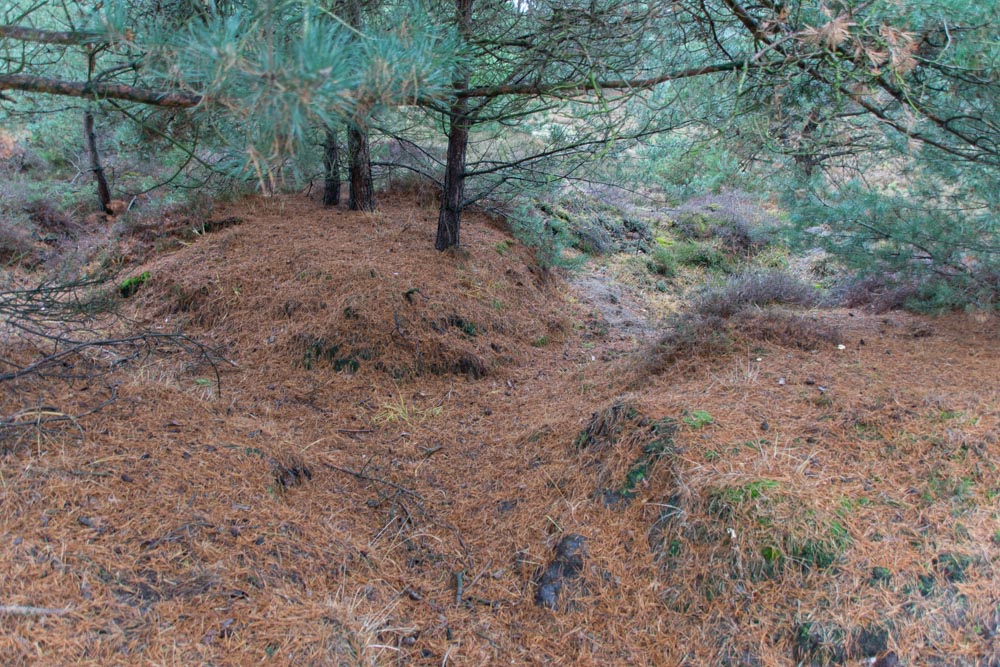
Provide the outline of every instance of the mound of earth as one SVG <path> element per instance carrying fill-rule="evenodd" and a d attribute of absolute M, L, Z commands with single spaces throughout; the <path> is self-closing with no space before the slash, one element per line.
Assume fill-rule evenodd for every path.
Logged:
<path fill-rule="evenodd" d="M 295 367 L 383 373 L 395 379 L 426 374 L 461 374 L 480 379 L 501 365 L 513 363 L 531 342 L 558 340 L 568 325 L 558 306 L 553 286 L 545 283 L 527 251 L 485 217 L 470 215 L 467 224 L 475 230 L 460 253 L 442 254 L 433 250 L 433 211 L 387 200 L 383 208 L 394 213 L 366 215 L 332 208 L 318 212 L 314 203 L 304 198 L 256 199 L 215 217 L 249 221 L 205 236 L 187 247 L 135 269 L 149 278 L 136 300 L 135 318 L 168 329 L 173 327 L 201 335 L 221 346 L 226 356 L 240 364 L 260 368 Z"/>

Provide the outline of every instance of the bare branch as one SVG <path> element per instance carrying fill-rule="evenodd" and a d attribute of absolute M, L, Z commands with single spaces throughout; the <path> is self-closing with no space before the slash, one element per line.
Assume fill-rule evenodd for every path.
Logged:
<path fill-rule="evenodd" d="M 0 605 L 0 615 L 40 616 L 51 615 L 65 615 L 70 612 L 70 608 L 48 608 L 31 606 L 13 605 Z"/>
<path fill-rule="evenodd" d="M 176 90 L 156 90 L 120 84 L 101 82 L 76 82 L 29 75 L 11 74 L 0 76 L 0 91 L 9 90 L 92 99 L 117 99 L 160 107 L 181 108 L 190 108 L 198 105 L 204 100 L 202 96 Z"/>
<path fill-rule="evenodd" d="M 635 90 L 651 88 L 666 82 L 716 73 L 724 73 L 757 68 L 763 66 L 746 60 L 721 63 L 664 73 L 656 76 L 644 78 L 597 81 L 581 83 L 501 85 L 497 86 L 473 88 L 457 92 L 458 98 L 485 98 L 509 95 L 542 96 L 549 95 L 565 95 L 604 90 Z M 773 62 L 767 67 L 774 67 Z"/>
<path fill-rule="evenodd" d="M 108 41 L 107 36 L 99 33 L 86 31 L 53 31 L 13 25 L 0 25 L 0 40 L 5 38 L 20 41 L 48 44 L 71 45 L 81 45 L 98 43 Z"/>

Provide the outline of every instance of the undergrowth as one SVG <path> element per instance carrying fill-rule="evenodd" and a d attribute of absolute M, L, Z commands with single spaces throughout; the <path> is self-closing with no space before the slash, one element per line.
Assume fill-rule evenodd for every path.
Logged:
<path fill-rule="evenodd" d="M 738 338 L 769 341 L 804 348 L 811 348 L 825 343 L 839 344 L 839 334 L 836 329 L 801 309 L 817 307 L 823 297 L 814 287 L 785 272 L 773 270 L 747 270 L 728 278 L 720 285 L 703 287 L 691 300 L 688 306 L 668 319 L 665 332 L 659 339 L 649 355 L 647 369 L 654 374 L 662 372 L 665 368 L 682 360 L 713 356 L 725 353 Z"/>

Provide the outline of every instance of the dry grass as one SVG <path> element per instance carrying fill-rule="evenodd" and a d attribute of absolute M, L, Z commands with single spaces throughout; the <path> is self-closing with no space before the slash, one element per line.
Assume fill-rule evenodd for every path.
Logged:
<path fill-rule="evenodd" d="M 742 343 L 753 345 L 764 342 L 810 350 L 840 344 L 840 332 L 831 318 L 824 318 L 814 312 L 795 311 L 789 307 L 812 307 L 820 301 L 815 289 L 783 271 L 745 271 L 730 277 L 722 285 L 703 288 L 692 297 L 690 305 L 667 318 L 665 331 L 647 354 L 645 373 L 658 375 L 680 364 L 696 363 L 702 359 L 724 354 Z"/>
<path fill-rule="evenodd" d="M 326 210 L 301 198 L 244 201 L 218 213 L 246 220 L 133 269 L 151 273 L 150 283 L 125 303 L 134 318 L 170 330 L 179 327 L 217 345 L 238 365 L 224 374 L 220 395 L 184 360 L 158 359 L 118 377 L 119 401 L 74 429 L 46 433 L 0 457 L 0 604 L 66 610 L 60 614 L 0 614 L 0 662 L 7 664 L 440 664 L 707 665 L 861 664 L 876 653 L 893 652 L 904 665 L 985 665 L 1000 658 L 1000 519 L 1000 396 L 995 379 L 1000 358 L 995 317 L 817 314 L 818 324 L 837 328 L 840 344 L 786 345 L 788 322 L 767 320 L 721 353 L 692 360 L 682 372 L 642 378 L 641 352 L 592 334 L 592 324 L 555 281 L 537 280 L 528 251 L 512 242 L 483 220 L 469 219 L 464 255 L 442 257 L 432 251 L 433 212 L 395 199 L 377 217 Z M 536 586 L 562 536 L 583 536 L 583 565 L 566 605 L 555 611 L 535 605 Z M 66 411 L 98 388 L 70 382 L 0 396 L 0 416 L 42 403 Z M 478 374 L 456 361 L 476 357 Z M 336 366 L 346 350 L 358 363 Z"/>
<path fill-rule="evenodd" d="M 819 295 L 814 288 L 788 273 L 780 271 L 769 271 L 751 270 L 729 277 L 721 286 L 704 289 L 693 298 L 692 310 L 704 316 L 726 318 L 730 317 L 750 307 L 761 307 L 771 305 L 793 305 L 807 307 L 816 305 L 819 301 Z"/>

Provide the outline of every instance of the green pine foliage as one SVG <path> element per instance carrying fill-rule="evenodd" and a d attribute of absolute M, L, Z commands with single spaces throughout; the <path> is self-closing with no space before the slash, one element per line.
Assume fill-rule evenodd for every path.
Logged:
<path fill-rule="evenodd" d="M 312 1 L 291 3 L 280 0 L 252 0 L 232 5 L 213 5 L 179 27 L 171 16 L 155 18 L 136 45 L 148 49 L 147 70 L 156 82 L 204 97 L 197 111 L 203 124 L 213 131 L 215 140 L 229 149 L 228 173 L 254 178 L 273 189 L 279 170 L 297 155 L 309 152 L 315 127 L 349 123 L 364 127 L 382 109 L 437 95 L 451 85 L 451 69 L 457 58 L 458 43 L 451 29 L 434 21 L 426 6 L 409 1 L 382 3 L 363 29 L 356 29 L 328 10 L 328 3 Z M 108 24 L 116 34 L 130 35 L 125 26 L 127 12 L 109 13 Z M 121 0 L 118 6 L 129 5 L 131 0 Z"/>
<path fill-rule="evenodd" d="M 841 184 L 818 178 L 788 192 L 785 201 L 793 224 L 791 236 L 799 248 L 820 247 L 837 257 L 846 267 L 863 278 L 877 275 L 886 286 L 909 286 L 912 291 L 909 305 L 919 309 L 939 310 L 967 305 L 996 306 L 1000 287 L 1000 171 L 984 165 L 961 165 L 950 161 L 926 162 L 878 187 L 859 178 Z"/>

